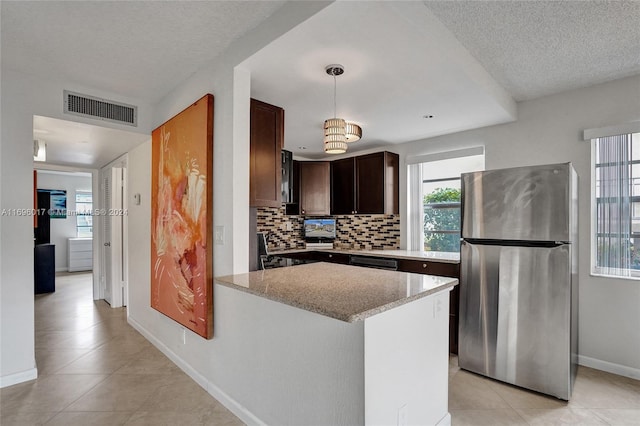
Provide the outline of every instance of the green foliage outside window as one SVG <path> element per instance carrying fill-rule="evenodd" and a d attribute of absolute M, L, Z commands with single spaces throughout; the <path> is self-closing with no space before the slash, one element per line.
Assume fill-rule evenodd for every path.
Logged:
<path fill-rule="evenodd" d="M 460 209 L 461 193 L 460 189 L 450 188 L 438 188 L 424 196 L 424 229 L 425 241 L 424 239 L 425 250 L 435 251 L 458 252 L 460 248 Z"/>

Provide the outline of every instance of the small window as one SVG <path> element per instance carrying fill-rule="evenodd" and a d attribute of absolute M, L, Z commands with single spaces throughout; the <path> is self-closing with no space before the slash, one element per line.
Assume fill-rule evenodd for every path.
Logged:
<path fill-rule="evenodd" d="M 424 238 L 424 251 L 460 252 L 461 207 L 461 177 L 437 179 L 423 180 Z"/>
<path fill-rule="evenodd" d="M 630 133 L 593 139 L 593 170 L 595 187 L 593 189 L 594 232 L 593 237 L 594 256 L 592 270 L 594 274 L 623 277 L 640 277 L 640 133 Z"/>
<path fill-rule="evenodd" d="M 76 219 L 77 237 L 92 238 L 92 233 L 92 193 L 90 192 L 76 191 Z"/>
<path fill-rule="evenodd" d="M 412 250 L 447 252 L 460 252 L 461 226 L 461 173 L 484 170 L 484 154 L 468 154 L 449 158 L 410 164 L 408 169 L 410 192 L 409 233 Z"/>

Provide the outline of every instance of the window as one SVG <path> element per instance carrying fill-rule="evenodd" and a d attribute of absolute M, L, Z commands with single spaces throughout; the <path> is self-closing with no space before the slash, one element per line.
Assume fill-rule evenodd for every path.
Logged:
<path fill-rule="evenodd" d="M 424 251 L 435 251 L 456 252 L 460 251 L 461 199 L 461 178 L 459 177 L 423 180 L 423 207 L 424 223 L 423 227 L 424 237 Z"/>
<path fill-rule="evenodd" d="M 430 155 L 408 160 L 409 190 L 410 207 L 409 216 L 409 238 L 411 250 L 454 252 L 459 252 L 460 248 L 461 226 L 461 173 L 484 170 L 484 149 L 480 147 L 458 151 Z"/>
<path fill-rule="evenodd" d="M 92 238 L 92 192 L 77 191 L 75 196 L 76 208 L 76 219 L 77 237 L 85 237 Z"/>
<path fill-rule="evenodd" d="M 594 182 L 593 195 L 594 215 L 593 234 L 594 244 L 593 273 L 598 274 L 625 277 L 640 277 L 640 133 L 629 133 L 612 136 L 593 138 L 593 168 Z"/>

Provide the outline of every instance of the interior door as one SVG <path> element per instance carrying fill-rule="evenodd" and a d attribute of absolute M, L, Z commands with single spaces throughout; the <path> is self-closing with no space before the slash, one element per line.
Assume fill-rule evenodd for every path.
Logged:
<path fill-rule="evenodd" d="M 124 181 L 125 169 L 122 167 L 113 167 L 111 170 L 111 200 L 110 209 L 108 216 L 110 222 L 111 234 L 111 281 L 112 307 L 120 307 L 124 305 L 125 282 L 125 258 L 124 217 L 126 212 L 124 206 Z"/>
<path fill-rule="evenodd" d="M 125 219 L 127 211 L 125 195 L 126 191 L 125 185 L 126 167 L 109 167 L 102 169 L 102 202 L 100 212 L 102 223 L 101 229 L 103 246 L 102 255 L 101 275 L 102 297 L 113 307 L 120 307 L 126 304 L 126 234 Z"/>
<path fill-rule="evenodd" d="M 101 281 L 101 287 L 103 299 L 108 303 L 112 305 L 112 276 L 111 231 L 111 221 L 108 215 L 106 214 L 111 204 L 111 185 L 112 177 L 109 169 L 103 171 L 101 179 L 102 183 L 102 199 L 100 213 L 105 213 L 100 215 L 102 224 L 101 230 L 103 246 L 102 249 Z"/>

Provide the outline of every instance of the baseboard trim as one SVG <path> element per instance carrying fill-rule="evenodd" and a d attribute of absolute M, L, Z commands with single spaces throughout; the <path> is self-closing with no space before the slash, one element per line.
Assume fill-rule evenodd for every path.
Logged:
<path fill-rule="evenodd" d="M 0 388 L 2 388 L 10 386 L 28 381 L 37 379 L 38 375 L 37 368 L 32 368 L 32 369 L 9 375 L 0 377 Z"/>
<path fill-rule="evenodd" d="M 446 415 L 435 425 L 438 426 L 451 426 L 452 418 L 451 419 L 451 415 L 448 411 Z"/>
<path fill-rule="evenodd" d="M 129 317 L 127 319 L 129 324 L 139 332 L 174 363 L 212 396 L 241 420 L 248 425 L 266 426 L 266 424 L 245 407 L 227 394 L 221 389 L 197 371 L 168 347 L 154 336 L 144 327 L 133 318 Z"/>
<path fill-rule="evenodd" d="M 618 375 L 640 380 L 640 369 L 613 363 L 581 355 L 578 355 L 578 364 L 584 366 L 600 370 Z"/>

